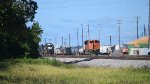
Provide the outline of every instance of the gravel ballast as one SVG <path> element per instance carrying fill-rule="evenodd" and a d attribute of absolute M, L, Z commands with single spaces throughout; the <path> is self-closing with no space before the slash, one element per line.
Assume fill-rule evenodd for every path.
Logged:
<path fill-rule="evenodd" d="M 60 61 L 63 62 L 72 62 L 75 64 L 73 65 L 81 66 L 85 66 L 100 67 L 115 67 L 113 68 L 117 67 L 115 68 L 128 67 L 138 68 L 145 67 L 150 67 L 150 60 L 128 60 L 114 59 L 95 59 L 87 60 L 87 58 L 55 58 L 55 59 Z M 74 61 L 78 61 L 79 62 L 74 62 Z M 50 59 L 52 59 L 51 57 Z"/>
<path fill-rule="evenodd" d="M 96 67 L 100 66 L 107 67 L 119 67 L 117 68 L 121 67 L 119 68 L 124 67 L 130 67 L 137 68 L 146 67 L 150 67 L 150 61 L 146 60 L 123 60 L 109 59 L 94 59 L 90 61 L 85 61 L 76 63 L 76 65 L 83 66 L 92 66 Z"/>

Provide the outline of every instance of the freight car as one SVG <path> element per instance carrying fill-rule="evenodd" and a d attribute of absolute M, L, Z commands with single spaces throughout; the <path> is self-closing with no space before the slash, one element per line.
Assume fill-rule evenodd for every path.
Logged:
<path fill-rule="evenodd" d="M 61 46 L 61 51 L 62 55 L 72 55 L 71 46 L 63 46 L 62 48 Z"/>
<path fill-rule="evenodd" d="M 67 45 L 63 46 L 57 47 L 53 50 L 55 51 L 55 55 L 72 55 L 71 46 L 68 46 Z"/>
<path fill-rule="evenodd" d="M 100 52 L 100 41 L 98 40 L 87 40 L 84 42 L 85 46 L 84 53 L 87 54 L 99 54 Z"/>

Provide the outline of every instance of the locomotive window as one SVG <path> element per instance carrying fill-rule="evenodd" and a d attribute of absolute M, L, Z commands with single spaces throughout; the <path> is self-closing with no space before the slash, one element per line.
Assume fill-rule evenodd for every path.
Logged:
<path fill-rule="evenodd" d="M 99 41 L 95 41 L 95 43 L 99 43 Z"/>
<path fill-rule="evenodd" d="M 53 45 L 50 45 L 50 47 L 53 47 Z"/>
<path fill-rule="evenodd" d="M 93 43 L 91 40 L 90 43 Z"/>
<path fill-rule="evenodd" d="M 87 41 L 83 43 L 85 43 L 86 46 L 88 42 Z"/>

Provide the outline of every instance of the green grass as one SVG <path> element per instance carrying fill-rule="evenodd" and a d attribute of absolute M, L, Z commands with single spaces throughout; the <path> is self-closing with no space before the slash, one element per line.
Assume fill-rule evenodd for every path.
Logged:
<path fill-rule="evenodd" d="M 62 63 L 55 60 L 43 59 L 13 59 L 9 60 L 5 60 L 1 62 L 0 63 L 0 84 L 11 84 L 9 83 L 26 84 L 150 84 L 150 69 L 148 68 L 140 68 L 142 69 L 134 68 L 118 68 L 100 67 L 101 68 L 95 67 L 79 67 L 71 65 L 66 65 Z"/>

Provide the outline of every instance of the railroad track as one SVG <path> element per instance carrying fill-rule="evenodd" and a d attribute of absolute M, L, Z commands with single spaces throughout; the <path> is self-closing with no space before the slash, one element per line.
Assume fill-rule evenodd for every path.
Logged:
<path fill-rule="evenodd" d="M 150 56 L 147 55 L 143 56 L 145 55 L 141 56 L 132 56 L 134 55 L 130 56 L 114 56 L 102 55 L 98 56 L 84 55 L 78 55 L 80 56 L 74 55 L 48 55 L 50 56 L 45 56 L 43 57 L 48 57 L 61 58 L 82 58 L 95 59 L 114 59 L 127 60 L 150 60 Z"/>

